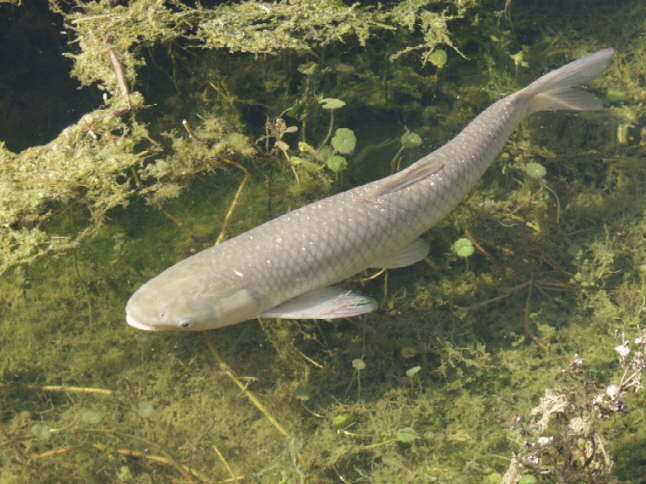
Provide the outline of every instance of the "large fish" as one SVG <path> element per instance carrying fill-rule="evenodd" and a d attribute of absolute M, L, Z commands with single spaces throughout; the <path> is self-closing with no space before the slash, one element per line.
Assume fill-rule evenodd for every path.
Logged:
<path fill-rule="evenodd" d="M 527 87 L 496 102 L 479 115 L 451 141 L 398 173 L 332 196 L 290 212 L 216 246 L 202 251 L 174 265 L 141 286 L 128 301 L 126 311 L 128 325 L 144 330 L 204 330 L 223 327 L 257 317 L 300 319 L 327 319 L 344 318 L 371 312 L 378 307 L 374 300 L 333 285 L 368 268 L 396 268 L 413 264 L 428 255 L 429 245 L 419 237 L 460 203 L 473 188 L 521 120 L 533 112 L 551 110 L 593 110 L 602 108 L 602 104 L 593 94 L 574 88 L 597 77 L 610 64 L 614 49 L 604 49 L 568 64 L 541 77 Z"/>

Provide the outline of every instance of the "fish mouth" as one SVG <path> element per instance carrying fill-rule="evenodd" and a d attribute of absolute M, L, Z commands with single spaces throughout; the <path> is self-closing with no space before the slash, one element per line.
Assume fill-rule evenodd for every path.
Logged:
<path fill-rule="evenodd" d="M 126 314 L 126 320 L 128 325 L 134 328 L 145 331 L 156 331 L 156 328 L 152 326 L 142 323 L 133 318 L 127 311 Z"/>

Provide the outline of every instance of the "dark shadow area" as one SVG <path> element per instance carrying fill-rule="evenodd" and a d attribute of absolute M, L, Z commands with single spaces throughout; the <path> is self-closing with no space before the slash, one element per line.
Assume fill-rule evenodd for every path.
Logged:
<path fill-rule="evenodd" d="M 65 127 L 75 122 L 85 113 L 95 108 L 100 101 L 100 92 L 94 88 L 83 88 L 70 77 L 71 60 L 63 57 L 63 53 L 69 51 L 61 17 L 51 12 L 45 0 L 27 0 L 20 6 L 0 4 L 0 103 L 0 137 L 11 151 L 19 151 L 32 146 L 48 143 Z"/>

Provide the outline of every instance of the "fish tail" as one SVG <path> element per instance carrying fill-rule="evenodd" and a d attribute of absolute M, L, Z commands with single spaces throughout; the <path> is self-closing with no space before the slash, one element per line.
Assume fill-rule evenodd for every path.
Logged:
<path fill-rule="evenodd" d="M 609 65 L 615 52 L 613 48 L 606 48 L 565 65 L 544 75 L 518 93 L 519 99 L 524 99 L 528 104 L 529 112 L 561 110 L 585 111 L 603 109 L 603 102 L 593 94 L 573 87 L 588 82 L 599 76 Z"/>

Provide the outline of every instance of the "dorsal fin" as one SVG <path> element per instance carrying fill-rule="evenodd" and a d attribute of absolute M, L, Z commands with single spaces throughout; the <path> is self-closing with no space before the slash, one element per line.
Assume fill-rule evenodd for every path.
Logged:
<path fill-rule="evenodd" d="M 400 191 L 442 170 L 445 165 L 445 160 L 437 157 L 432 157 L 437 151 L 427 155 L 426 159 L 421 159 L 413 165 L 397 174 L 391 176 L 376 192 L 374 196 L 379 197 Z"/>

